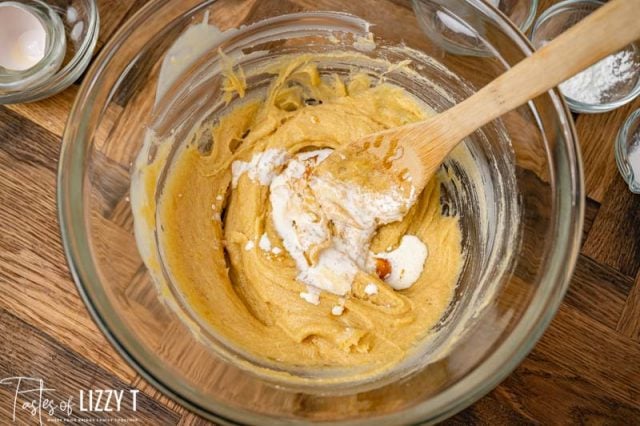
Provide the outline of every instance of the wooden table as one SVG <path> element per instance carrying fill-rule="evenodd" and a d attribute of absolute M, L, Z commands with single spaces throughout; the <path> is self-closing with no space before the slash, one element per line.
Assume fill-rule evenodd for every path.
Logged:
<path fill-rule="evenodd" d="M 555 319 L 531 354 L 501 385 L 477 403 L 448 421 L 453 424 L 592 423 L 625 424 L 640 423 L 640 196 L 631 194 L 617 173 L 611 144 L 624 118 L 640 105 L 639 99 L 632 104 L 607 114 L 576 116 L 576 127 L 582 149 L 588 198 L 582 249 L 569 291 Z M 56 167 L 64 124 L 78 88 L 75 84 L 61 94 L 37 103 L 0 107 L 0 379 L 16 376 L 46 379 L 46 385 L 56 389 L 56 395 L 77 395 L 78 389 L 126 389 L 122 413 L 78 412 L 80 407 L 74 407 L 74 416 L 98 420 L 133 417 L 127 411 L 132 399 L 131 389 L 138 389 L 136 418 L 139 424 L 184 425 L 208 423 L 165 397 L 143 380 L 109 345 L 90 317 L 78 295 L 66 265 L 60 238 L 55 205 Z M 142 1 L 99 1 L 102 25 L 98 50 L 123 21 L 142 5 Z M 0 424 L 8 424 L 13 414 L 13 400 L 16 384 L 0 384 Z M 17 424 L 36 421 L 21 407 L 16 408 Z M 540 6 L 540 12 L 554 0 L 546 0 Z"/>

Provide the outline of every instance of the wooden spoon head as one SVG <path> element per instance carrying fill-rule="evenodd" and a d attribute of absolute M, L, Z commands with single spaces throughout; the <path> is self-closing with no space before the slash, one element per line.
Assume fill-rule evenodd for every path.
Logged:
<path fill-rule="evenodd" d="M 384 193 L 388 191 L 398 192 L 402 194 L 408 199 L 415 191 L 411 172 L 393 156 L 402 154 L 402 149 L 396 149 L 396 144 L 380 136 L 376 138 L 365 138 L 338 149 L 323 161 L 314 171 L 314 175 L 322 178 L 360 188 L 364 191 L 374 193 Z"/>
<path fill-rule="evenodd" d="M 419 194 L 439 168 L 446 156 L 457 142 L 457 134 L 449 131 L 438 115 L 427 120 L 369 135 L 334 151 L 315 171 L 316 176 L 329 175 L 335 180 L 353 183 L 367 189 L 378 192 L 396 188 L 407 194 Z"/>

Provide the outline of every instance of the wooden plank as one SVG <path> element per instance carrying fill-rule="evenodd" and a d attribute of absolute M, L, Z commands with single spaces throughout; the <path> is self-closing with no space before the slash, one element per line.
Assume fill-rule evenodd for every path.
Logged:
<path fill-rule="evenodd" d="M 132 382 L 131 386 L 136 388 L 149 395 L 173 412 L 177 413 L 181 416 L 177 426 L 203 426 L 214 425 L 215 423 L 209 421 L 191 412 L 173 400 L 164 395 L 146 381 L 141 376 L 137 376 Z"/>
<path fill-rule="evenodd" d="M 640 343 L 614 332 L 608 327 L 572 308 L 564 304 L 536 347 L 536 351 L 548 359 L 588 381 L 598 388 L 603 395 L 607 395 L 636 407 L 640 407 Z"/>
<path fill-rule="evenodd" d="M 635 284 L 628 297 L 625 304 L 619 321 L 617 325 L 616 330 L 623 335 L 640 342 L 640 272 L 635 280 Z"/>
<path fill-rule="evenodd" d="M 479 400 L 471 406 L 441 423 L 445 426 L 491 425 L 532 425 L 537 424 L 535 419 L 526 417 L 504 401 L 499 390 L 495 390 Z"/>
<path fill-rule="evenodd" d="M 222 31 L 226 31 L 244 25 L 252 23 L 256 16 L 254 11 L 258 6 L 262 7 L 266 0 L 239 0 L 232 2 L 218 2 L 211 5 L 210 12 L 210 17 L 209 22 L 217 27 Z"/>
<path fill-rule="evenodd" d="M 560 366 L 536 350 L 495 390 L 469 409 L 464 411 L 444 424 L 485 424 L 489 425 L 506 424 L 543 424 L 547 425 L 558 424 L 628 424 L 633 419 L 640 419 L 640 407 L 617 399 L 609 395 L 603 394 L 599 387 L 586 380 L 580 375 Z"/>
<path fill-rule="evenodd" d="M 69 88 L 52 97 L 39 101 L 30 103 L 5 105 L 8 109 L 19 114 L 30 121 L 36 123 L 48 131 L 60 138 L 62 138 L 71 107 L 74 101 L 78 91 L 78 86 L 72 84 Z M 97 139 L 102 140 L 106 137 L 106 133 L 110 131 L 115 122 L 122 113 L 122 107 L 112 102 L 103 114 L 102 122 L 97 131 Z"/>
<path fill-rule="evenodd" d="M 13 418 L 12 402 L 19 383 L 15 380 L 6 380 L 12 377 L 25 377 L 42 379 L 46 388 L 51 390 L 43 393 L 44 398 L 52 399 L 56 404 L 71 398 L 72 408 L 71 413 L 55 410 L 52 416 L 44 409 L 42 415 L 43 422 L 54 419 L 77 422 L 82 419 L 86 422 L 105 422 L 109 419 L 116 423 L 120 418 L 143 424 L 177 424 L 181 417 L 146 394 L 138 390 L 135 399 L 135 411 L 133 405 L 132 387 L 107 370 L 86 360 L 81 354 L 60 344 L 53 338 L 3 309 L 0 309 L 0 334 L 7 341 L 11 341 L 11 350 L 5 353 L 0 364 L 0 381 L 5 379 L 5 383 L 0 384 L 0 418 L 5 425 Z M 80 390 L 84 391 L 83 396 L 83 408 L 88 408 L 88 390 L 123 390 L 120 412 L 116 412 L 115 399 L 109 404 L 113 412 L 80 411 Z M 21 394 L 18 398 L 16 413 L 16 423 L 34 424 L 37 417 L 28 411 L 22 409 L 22 403 L 31 400 L 34 396 L 25 397 Z M 20 390 L 32 389 L 34 382 L 25 380 L 20 386 Z"/>
<path fill-rule="evenodd" d="M 621 177 L 615 176 L 607 191 L 595 220 L 583 247 L 582 252 L 598 262 L 609 266 L 633 278 L 638 273 L 640 266 L 640 197 L 631 193 Z"/>
<path fill-rule="evenodd" d="M 630 112 L 640 107 L 640 97 L 626 106 L 605 114 L 587 114 L 579 115 L 575 123 L 576 130 L 581 149 L 584 166 L 585 184 L 588 197 L 599 202 L 603 201 L 613 181 L 619 179 L 614 153 L 614 143 L 619 129 Z"/>
<path fill-rule="evenodd" d="M 58 138 L 45 130 L 40 126 L 9 111 L 6 107 L 0 106 L 0 150 L 5 156 L 4 170 L 9 171 L 20 162 L 35 169 L 41 169 L 45 172 L 56 172 L 56 161 L 59 149 Z"/>
<path fill-rule="evenodd" d="M 126 18 L 130 16 L 130 12 L 133 8 L 137 9 L 145 3 L 134 0 L 119 0 L 115 1 L 111 0 L 97 0 L 97 4 L 100 17 L 100 29 L 95 52 L 99 52 L 106 43 L 121 26 Z"/>
<path fill-rule="evenodd" d="M 108 344 L 89 316 L 68 273 L 56 221 L 56 161 L 59 145 L 58 138 L 38 125 L 5 108 L 0 108 L 0 208 L 0 222 L 3 226 L 0 240 L 0 307 L 13 313 L 18 317 L 48 334 L 55 336 L 66 346 L 75 348 L 87 359 L 108 369 L 125 381 L 134 376 L 133 371 Z"/>
<path fill-rule="evenodd" d="M 132 381 L 130 382 L 130 386 L 134 388 L 139 389 L 146 394 L 151 396 L 157 401 L 174 412 L 178 413 L 181 417 L 190 412 L 176 402 L 159 391 L 139 375 L 136 375 Z"/>
<path fill-rule="evenodd" d="M 262 0 L 255 2 L 246 15 L 245 21 L 249 23 L 254 23 L 276 14 L 292 13 L 304 11 L 304 7 L 300 5 L 294 0 Z"/>
<path fill-rule="evenodd" d="M 612 329 L 616 328 L 629 293 L 633 285 L 632 279 L 605 265 L 602 265 L 583 255 L 580 255 L 571 283 L 564 302 L 594 320 Z"/>
<path fill-rule="evenodd" d="M 52 97 L 36 102 L 20 104 L 12 104 L 5 106 L 9 109 L 38 124 L 55 135 L 62 136 L 64 129 L 70 110 L 72 104 L 78 91 L 78 86 L 72 85 L 69 88 Z"/>
<path fill-rule="evenodd" d="M 599 203 L 587 197 L 585 205 L 585 211 L 583 228 L 582 245 L 585 242 L 592 227 L 600 207 Z"/>

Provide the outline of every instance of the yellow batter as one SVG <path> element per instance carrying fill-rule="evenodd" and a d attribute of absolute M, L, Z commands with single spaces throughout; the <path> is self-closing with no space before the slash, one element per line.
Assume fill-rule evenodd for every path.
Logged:
<path fill-rule="evenodd" d="M 190 143 L 179 154 L 170 171 L 160 200 L 158 217 L 163 229 L 159 240 L 167 268 L 193 310 L 229 343 L 257 357 L 297 366 L 316 367 L 322 366 L 387 368 L 405 357 L 439 320 L 451 301 L 461 266 L 461 234 L 457 218 L 441 215 L 440 184 L 437 177 L 430 182 L 403 220 L 379 227 L 374 237 L 370 250 L 375 253 L 397 246 L 404 235 L 416 235 L 428 248 L 429 253 L 420 278 L 408 290 L 395 290 L 373 273 L 359 272 L 343 302 L 334 294 L 322 291 L 318 305 L 310 304 L 299 296 L 305 288 L 296 278 L 298 271 L 274 227 L 270 212 L 269 187 L 243 174 L 233 188 L 231 165 L 236 160 L 250 161 L 253 155 L 271 148 L 285 149 L 291 156 L 306 150 L 338 147 L 370 133 L 420 120 L 432 114 L 401 88 L 358 74 L 345 78 L 334 76 L 321 78 L 311 58 L 303 57 L 294 60 L 279 68 L 277 77 L 265 97 L 244 101 L 225 115 L 211 128 L 212 148 L 210 154 Z M 265 232 L 276 250 L 265 251 L 253 246 Z M 228 80 L 226 91 L 244 89 L 242 79 Z M 332 306 L 344 302 L 344 311 L 339 315 L 332 314 Z M 378 292 L 372 295 L 363 290 L 370 283 L 377 284 Z M 360 170 L 353 170 L 365 179 L 371 176 Z"/>

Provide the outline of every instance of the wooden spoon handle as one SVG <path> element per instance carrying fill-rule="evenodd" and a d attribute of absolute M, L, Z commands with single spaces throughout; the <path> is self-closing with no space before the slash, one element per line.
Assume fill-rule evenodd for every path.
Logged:
<path fill-rule="evenodd" d="M 547 91 L 603 58 L 619 50 L 640 37 L 640 0 L 612 0 L 569 29 L 545 46 L 513 67 L 469 98 L 443 113 L 459 133 L 451 141 L 453 149 L 455 140 L 461 140 L 483 125 Z"/>

